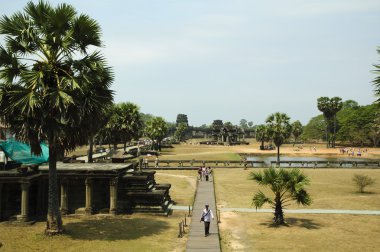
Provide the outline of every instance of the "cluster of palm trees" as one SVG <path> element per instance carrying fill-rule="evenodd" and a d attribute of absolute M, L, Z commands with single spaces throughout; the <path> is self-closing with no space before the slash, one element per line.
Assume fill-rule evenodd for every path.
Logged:
<path fill-rule="evenodd" d="M 326 136 L 327 148 L 335 148 L 335 144 L 337 128 L 337 121 L 336 117 L 337 113 L 341 110 L 343 106 L 342 99 L 339 97 L 334 97 L 330 98 L 326 97 L 321 97 L 317 99 L 317 105 L 319 110 L 323 113 L 325 120 L 326 128 L 325 132 Z"/>
<path fill-rule="evenodd" d="M 302 133 L 303 128 L 301 123 L 298 120 L 290 124 L 290 118 L 284 113 L 277 112 L 270 115 L 267 119 L 265 124 L 259 125 L 256 127 L 255 136 L 257 141 L 262 143 L 260 148 L 263 149 L 264 142 L 272 141 L 277 148 L 277 166 L 279 165 L 280 159 L 280 146 L 293 134 L 296 143 L 298 138 Z"/>

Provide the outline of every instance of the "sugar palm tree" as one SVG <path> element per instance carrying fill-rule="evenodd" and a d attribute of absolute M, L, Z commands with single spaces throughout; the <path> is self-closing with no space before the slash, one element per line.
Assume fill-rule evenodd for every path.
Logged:
<path fill-rule="evenodd" d="M 261 142 L 260 149 L 264 149 L 264 142 L 269 141 L 268 130 L 266 126 L 267 125 L 259 125 L 256 127 L 255 134 L 256 141 Z"/>
<path fill-rule="evenodd" d="M 376 64 L 375 66 L 374 64 L 375 70 L 373 71 L 376 75 L 376 76 L 374 80 L 372 82 L 375 88 L 374 91 L 376 96 L 379 97 L 376 102 L 380 104 L 380 64 Z M 378 47 L 377 52 L 380 56 L 380 47 Z"/>
<path fill-rule="evenodd" d="M 301 122 L 298 120 L 296 121 L 291 124 L 292 129 L 292 133 L 294 137 L 294 142 L 293 147 L 297 141 L 298 137 L 302 134 L 303 130 L 303 128 Z"/>
<path fill-rule="evenodd" d="M 120 117 L 120 125 L 121 133 L 120 131 L 121 136 L 124 146 L 124 152 L 126 149 L 126 143 L 131 141 L 133 139 L 137 139 L 141 136 L 142 132 L 141 128 L 143 124 L 140 112 L 139 111 L 139 107 L 135 104 L 128 102 L 129 103 L 125 103 L 117 104 L 119 105 L 121 114 L 119 115 Z"/>
<path fill-rule="evenodd" d="M 146 123 L 144 133 L 145 131 L 145 135 L 153 141 L 155 141 L 158 146 L 158 150 L 161 151 L 161 142 L 166 135 L 168 130 L 167 124 L 166 124 L 165 120 L 161 117 L 154 117 L 149 120 Z"/>
<path fill-rule="evenodd" d="M 80 127 L 87 107 L 83 102 L 85 91 L 91 89 L 89 85 L 94 76 L 87 80 L 82 76 L 81 67 L 89 61 L 88 57 L 95 57 L 99 52 L 88 53 L 89 46 L 101 46 L 100 33 L 100 28 L 96 21 L 83 14 L 78 15 L 73 7 L 67 4 L 61 4 L 54 8 L 50 4 L 41 1 L 37 3 L 29 2 L 24 9 L 24 12 L 18 12 L 10 16 L 3 16 L 0 20 L 0 34 L 5 35 L 5 47 L 0 45 L 0 110 L 6 121 L 16 133 L 17 138 L 30 144 L 32 152 L 37 155 L 41 154 L 40 141 L 48 140 L 49 148 L 49 189 L 46 234 L 62 233 L 62 222 L 59 210 L 56 165 L 57 152 L 73 150 L 78 144 L 85 142 L 87 128 Z M 96 64 L 95 59 L 91 64 Z"/>
<path fill-rule="evenodd" d="M 82 118 L 80 128 L 87 130 L 83 134 L 87 134 L 89 147 L 88 152 L 88 163 L 92 162 L 94 138 L 101 128 L 105 126 L 109 119 L 108 115 L 112 105 L 113 105 L 113 92 L 110 87 L 114 79 L 112 69 L 106 65 L 106 59 L 98 53 L 90 55 L 82 60 L 81 64 L 76 64 L 79 72 L 78 79 L 78 84 L 81 86 L 83 99 L 79 99 L 78 105 L 82 114 Z"/>
<path fill-rule="evenodd" d="M 287 139 L 290 137 L 292 131 L 290 123 L 290 119 L 285 113 L 281 113 L 277 112 L 273 114 L 272 114 L 268 117 L 266 121 L 268 129 L 268 134 L 275 144 L 277 148 L 277 165 L 279 168 L 280 162 L 280 147 L 285 141 Z"/>
<path fill-rule="evenodd" d="M 331 111 L 330 103 L 330 99 L 327 97 L 321 97 L 317 99 L 317 106 L 319 110 L 323 113 L 325 120 L 326 126 L 326 130 L 325 130 L 327 146 L 325 147 L 329 148 L 330 146 L 330 133 L 329 135 L 330 130 L 329 130 L 331 122 L 330 122 L 333 115 L 333 114 Z"/>
<path fill-rule="evenodd" d="M 317 99 L 317 106 L 319 110 L 323 113 L 325 119 L 326 125 L 326 134 L 327 148 L 331 147 L 335 147 L 336 127 L 336 114 L 341 110 L 343 105 L 342 100 L 340 97 L 334 97 L 330 99 L 331 98 L 325 97 L 321 97 Z M 330 136 L 332 132 L 332 139 Z"/>
<path fill-rule="evenodd" d="M 343 106 L 342 99 L 339 97 L 334 97 L 330 99 L 330 108 L 331 112 L 333 115 L 333 132 L 332 147 L 335 148 L 336 133 L 337 121 L 337 116 L 336 118 L 337 113 L 341 110 Z"/>
<path fill-rule="evenodd" d="M 260 189 L 253 197 L 253 203 L 257 209 L 262 207 L 266 203 L 270 204 L 274 210 L 274 218 L 273 220 L 274 224 L 279 225 L 285 224 L 284 214 L 283 210 L 291 201 L 295 201 L 299 204 L 304 205 L 311 205 L 311 199 L 304 187 L 310 183 L 309 178 L 302 173 L 301 173 L 299 169 L 295 169 L 287 170 L 282 168 L 280 169 L 270 168 L 264 170 L 261 172 L 251 172 L 249 179 L 256 181 L 260 185 L 268 187 L 274 193 L 274 198 L 267 197 Z"/>

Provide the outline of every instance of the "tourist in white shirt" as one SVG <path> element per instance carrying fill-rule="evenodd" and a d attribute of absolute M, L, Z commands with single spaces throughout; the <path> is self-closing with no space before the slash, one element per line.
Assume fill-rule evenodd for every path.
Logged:
<path fill-rule="evenodd" d="M 209 235 L 209 231 L 211 218 L 214 219 L 213 213 L 212 212 L 210 208 L 209 210 L 209 206 L 210 205 L 206 204 L 201 216 L 200 222 L 202 221 L 204 222 L 205 232 L 205 236 L 207 236 Z"/>

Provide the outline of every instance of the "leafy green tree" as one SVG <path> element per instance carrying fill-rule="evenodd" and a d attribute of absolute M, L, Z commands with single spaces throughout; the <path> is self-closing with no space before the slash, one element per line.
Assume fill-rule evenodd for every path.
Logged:
<path fill-rule="evenodd" d="M 300 205 L 311 205 L 311 198 L 305 189 L 305 186 L 310 184 L 310 179 L 298 169 L 287 170 L 282 168 L 280 169 L 271 168 L 263 170 L 262 172 L 250 172 L 250 179 L 256 181 L 260 185 L 267 187 L 273 192 L 274 198 L 267 197 L 260 189 L 253 197 L 253 203 L 257 209 L 262 207 L 266 203 L 270 204 L 274 209 L 274 217 L 273 221 L 275 225 L 281 225 L 285 224 L 283 209 L 287 206 L 289 202 L 294 200 Z"/>
<path fill-rule="evenodd" d="M 337 135 L 337 139 L 341 141 L 348 142 L 352 145 L 357 145 L 362 146 L 369 142 L 376 144 L 376 120 L 379 109 L 377 104 L 371 104 L 373 105 L 362 106 L 356 107 L 358 108 L 348 109 L 340 112 L 338 115 L 340 123 L 340 127 L 339 131 Z"/>
<path fill-rule="evenodd" d="M 273 114 L 272 114 L 268 117 L 266 121 L 268 129 L 268 134 L 270 139 L 272 139 L 277 148 L 277 165 L 279 168 L 280 162 L 280 147 L 285 141 L 287 139 L 290 137 L 292 130 L 290 123 L 290 119 L 285 113 L 281 113 L 277 112 Z"/>
<path fill-rule="evenodd" d="M 303 132 L 301 136 L 302 139 L 309 140 L 313 139 L 317 140 L 324 139 L 325 135 L 325 120 L 323 115 L 319 115 L 310 119 L 306 126 L 304 128 Z"/>
<path fill-rule="evenodd" d="M 187 127 L 189 126 L 188 122 L 188 118 L 186 114 L 178 114 L 177 117 L 176 122 L 176 126 L 177 126 L 182 123 L 183 125 L 184 123 Z"/>
<path fill-rule="evenodd" d="M 347 100 L 343 102 L 342 105 L 342 110 L 351 109 L 355 109 L 359 107 L 359 106 L 358 102 L 357 102 L 353 100 Z"/>
<path fill-rule="evenodd" d="M 88 52 L 90 46 L 101 47 L 100 28 L 96 21 L 83 14 L 78 15 L 74 8 L 67 4 L 61 4 L 56 7 L 42 1 L 38 3 L 29 2 L 22 12 L 18 12 L 10 16 L 4 16 L 0 18 L 0 34 L 5 35 L 5 47 L 0 45 L 0 110 L 6 122 L 17 134 L 18 139 L 30 144 L 32 153 L 37 155 L 41 153 L 40 142 L 47 140 L 49 147 L 49 189 L 46 234 L 56 234 L 62 232 L 62 221 L 59 208 L 56 166 L 57 154 L 64 150 L 68 151 L 73 150 L 76 146 L 85 142 L 89 130 L 81 126 L 92 108 L 83 103 L 84 96 L 88 93 L 89 89 L 101 86 L 101 81 L 96 81 L 92 87 L 92 81 L 99 77 L 98 73 L 107 72 L 107 68 L 99 58 L 100 54 L 96 51 Z M 82 66 L 93 67 L 94 71 L 88 71 Z M 91 73 L 90 79 L 86 79 L 84 73 Z M 101 91 L 107 91 L 107 87 L 101 87 Z M 103 85 L 110 85 L 108 81 Z M 112 101 L 112 96 L 108 98 Z"/>
<path fill-rule="evenodd" d="M 264 149 L 264 142 L 270 141 L 269 140 L 268 129 L 266 125 L 257 125 L 255 133 L 256 141 L 261 142 L 260 149 Z"/>
<path fill-rule="evenodd" d="M 294 137 L 294 142 L 293 147 L 297 141 L 298 137 L 302 134 L 303 130 L 303 127 L 300 121 L 298 120 L 296 121 L 291 124 L 292 132 L 292 133 Z"/>
<path fill-rule="evenodd" d="M 240 127 L 244 130 L 248 129 L 248 123 L 246 119 L 241 119 L 240 122 Z"/>
<path fill-rule="evenodd" d="M 162 117 L 155 117 L 146 122 L 145 131 L 145 135 L 157 144 L 159 152 L 160 150 L 161 152 L 161 142 L 166 135 L 167 133 L 167 125 L 165 121 Z"/>
<path fill-rule="evenodd" d="M 211 126 L 213 130 L 213 131 L 220 132 L 220 131 L 223 127 L 224 125 L 222 120 L 214 120 Z"/>
<path fill-rule="evenodd" d="M 253 127 L 253 123 L 254 122 L 250 121 L 249 120 L 248 125 L 251 129 Z"/>
<path fill-rule="evenodd" d="M 175 134 L 175 138 L 179 141 L 182 141 L 183 139 L 183 137 L 185 133 L 188 128 L 188 126 L 184 123 L 179 123 L 177 127 L 174 136 Z"/>

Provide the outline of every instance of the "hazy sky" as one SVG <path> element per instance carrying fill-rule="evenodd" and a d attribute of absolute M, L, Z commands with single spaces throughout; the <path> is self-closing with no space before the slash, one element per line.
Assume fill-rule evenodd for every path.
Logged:
<path fill-rule="evenodd" d="M 319 96 L 341 96 L 343 100 L 354 99 L 362 105 L 371 104 L 375 99 L 371 82 L 374 78 L 372 65 L 380 63 L 376 50 L 380 43 L 380 0 L 248 0 L 244 1 L 202 0 L 137 0 L 133 1 L 99 0 L 65 0 L 80 12 L 88 14 L 99 22 L 102 28 L 104 45 L 103 51 L 114 70 L 116 78 L 112 88 L 116 91 L 115 102 L 131 101 L 139 105 L 142 112 L 162 116 L 169 121 L 175 121 L 177 113 L 187 114 L 191 125 L 211 124 L 214 119 L 222 119 L 236 124 L 243 118 L 258 124 L 262 123 L 269 114 L 277 111 L 287 113 L 292 119 L 305 123 L 313 116 L 317 115 L 316 101 Z M 0 15 L 8 15 L 22 9 L 28 1 L 21 0 L 0 0 Z M 54 5 L 63 1 L 49 1 Z"/>

